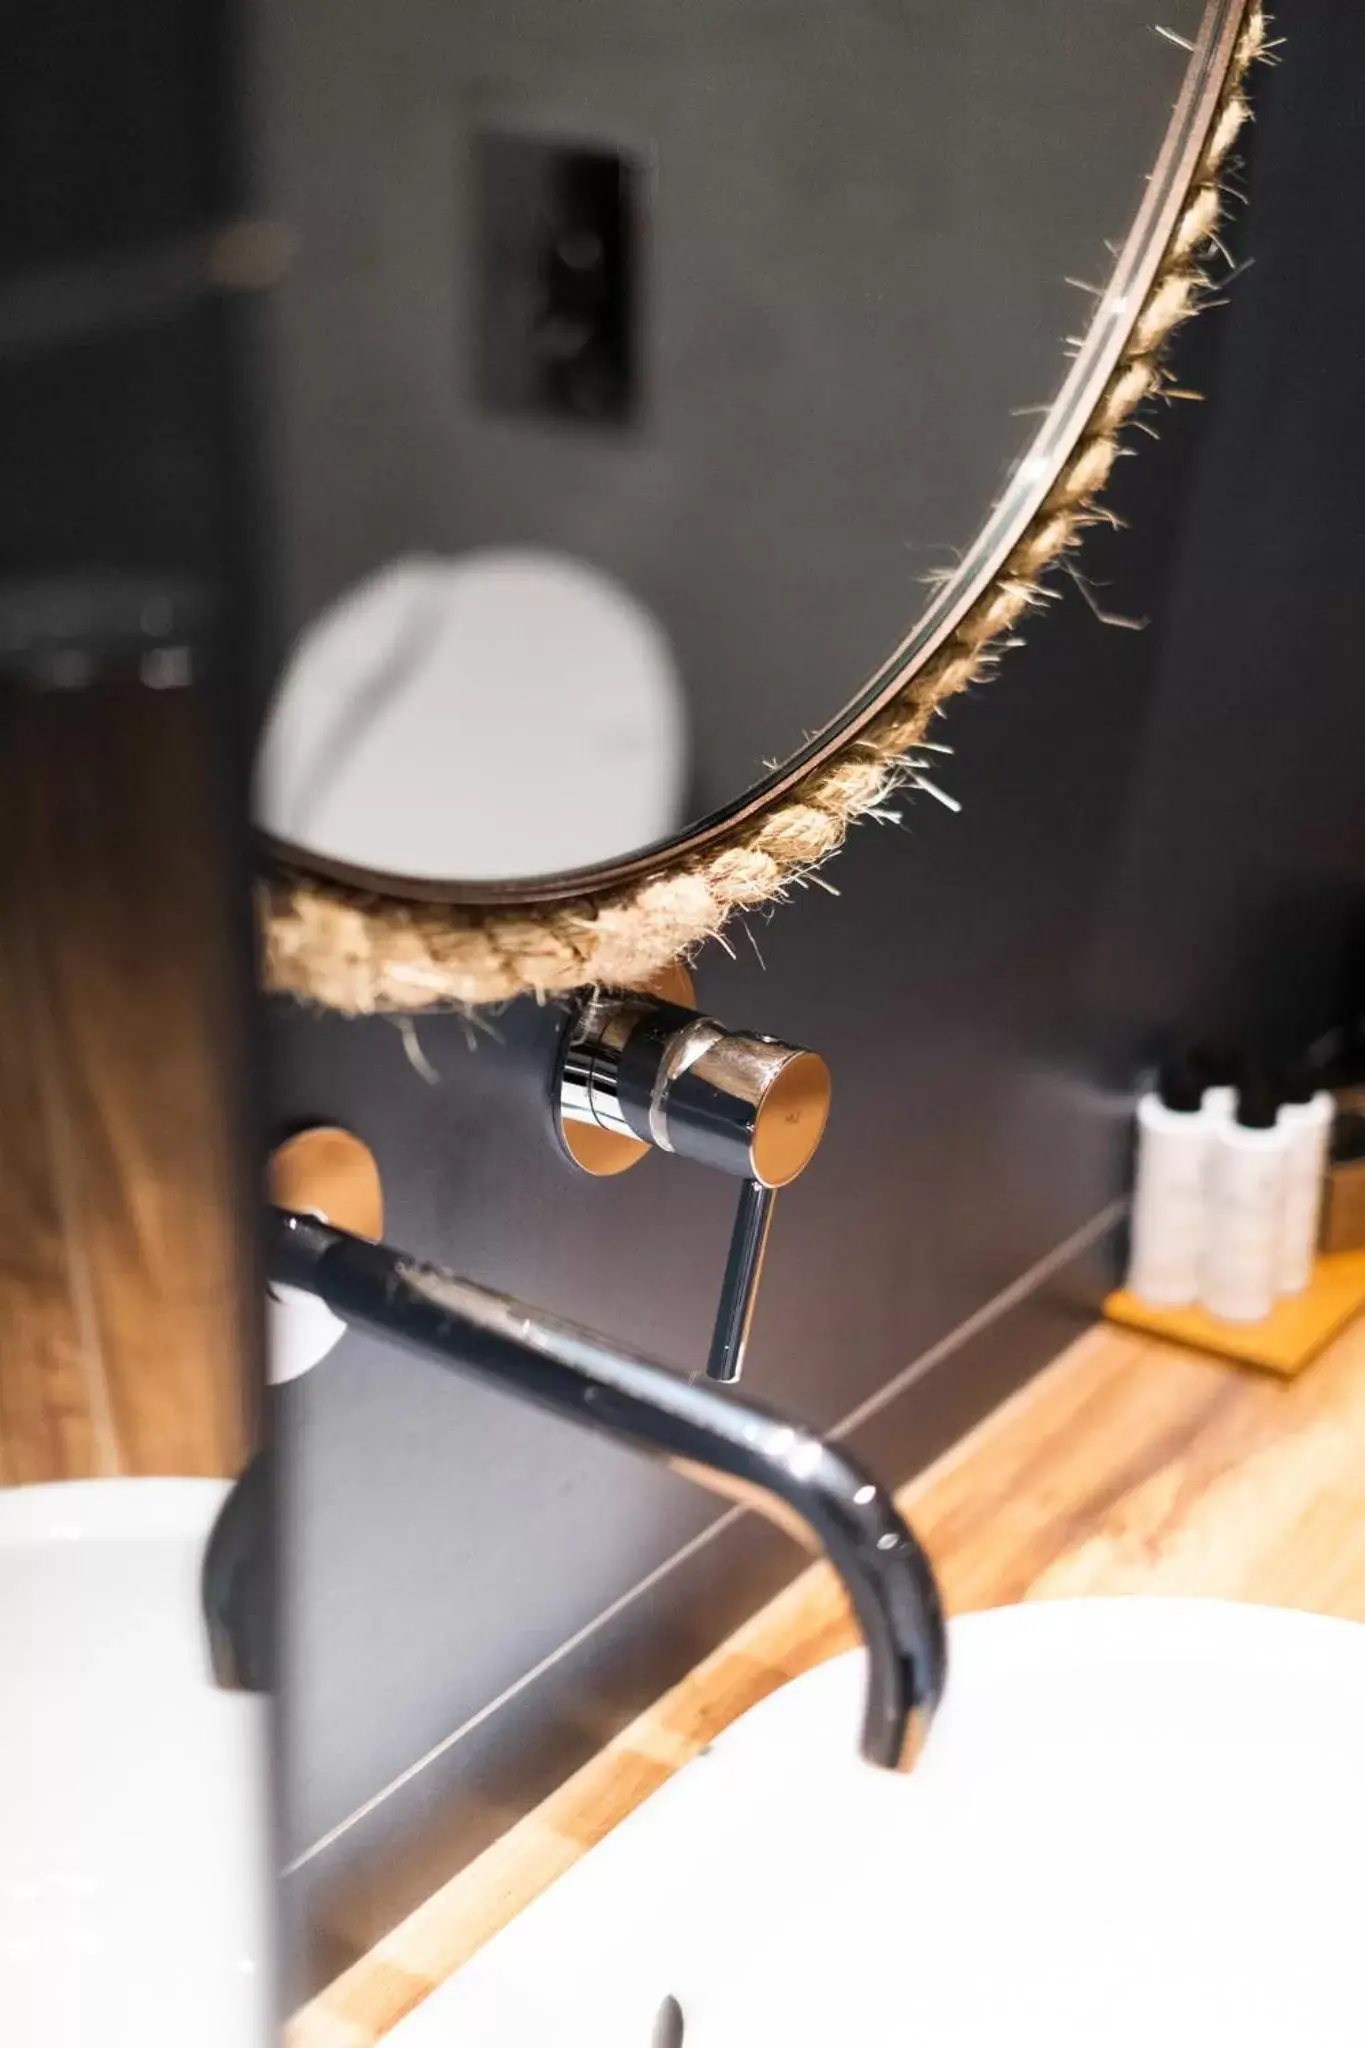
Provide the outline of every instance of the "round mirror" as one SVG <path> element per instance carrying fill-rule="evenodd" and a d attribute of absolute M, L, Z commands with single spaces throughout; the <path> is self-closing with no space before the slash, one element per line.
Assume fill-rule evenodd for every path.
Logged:
<path fill-rule="evenodd" d="M 268 341 L 284 634 L 260 755 L 258 818 L 287 867 L 427 904 L 536 903 L 618 886 L 723 837 L 846 745 L 946 638 L 1037 515 L 1122 357 L 1206 146 L 1245 10 L 1238 0 L 1168 0 L 1159 28 L 1141 0 L 639 0 L 468 0 L 446 11 L 397 0 L 383 9 L 267 9 L 262 171 L 270 210 L 294 232 L 295 258 L 275 294 Z"/>

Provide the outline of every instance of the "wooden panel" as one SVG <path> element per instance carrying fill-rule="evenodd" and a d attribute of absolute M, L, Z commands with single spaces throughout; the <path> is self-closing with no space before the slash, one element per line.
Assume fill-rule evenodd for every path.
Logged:
<path fill-rule="evenodd" d="M 1365 1621 L 1365 1322 L 1357 1322 L 1300 1378 L 1287 1382 L 1101 1324 L 904 1491 L 900 1499 L 934 1559 L 950 1610 L 958 1613 L 1027 1599 L 1122 1593 L 1217 1596 L 1303 1607 Z M 805 1574 L 484 1855 L 455 1878 L 293 2019 L 289 2048 L 367 2048 L 720 1730 L 783 1682 L 854 1643 L 852 1622 L 832 1573 L 818 1566 Z"/>
<path fill-rule="evenodd" d="M 21 703 L 0 693 L 0 1484 L 10 1485 L 58 1477 L 95 1477 L 117 1469 L 87 1281 L 74 1235 L 68 1230 L 52 1122 L 60 1106 L 44 1021 L 46 1013 L 32 915 L 25 898 L 28 763 Z"/>
<path fill-rule="evenodd" d="M 6 717 L 4 882 L 0 883 L 0 1113 L 0 1212 L 6 1292 L 0 1418 L 0 1471 L 10 1483 L 104 1472 L 226 1474 L 240 1470 L 250 1437 L 241 1360 L 250 1327 L 240 1235 L 244 1204 L 241 1044 L 246 975 L 233 901 L 229 837 L 204 702 L 196 689 L 152 690 L 132 676 L 70 691 L 9 690 Z"/>

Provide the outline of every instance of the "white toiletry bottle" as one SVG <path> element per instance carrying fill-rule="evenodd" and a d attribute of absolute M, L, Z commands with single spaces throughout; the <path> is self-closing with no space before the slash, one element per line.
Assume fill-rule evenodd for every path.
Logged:
<path fill-rule="evenodd" d="M 1137 1137 L 1128 1288 L 1142 1300 L 1158 1306 L 1184 1306 L 1197 1300 L 1203 1232 L 1206 1157 L 1211 1121 L 1204 1105 L 1203 1075 L 1188 1061 L 1176 1061 L 1162 1071 L 1159 1088 L 1140 1097 L 1136 1113 Z"/>
<path fill-rule="evenodd" d="M 1242 1068 L 1243 1060 L 1220 1044 L 1199 1045 L 1192 1049 L 1187 1056 L 1190 1066 L 1201 1074 L 1204 1082 L 1203 1107 L 1209 1119 L 1231 1119 L 1235 1113 L 1237 1094 L 1236 1079 Z"/>
<path fill-rule="evenodd" d="M 1279 1096 L 1266 1077 L 1247 1078 L 1239 1089 L 1235 1118 L 1217 1120 L 1210 1134 L 1206 1186 L 1206 1219 L 1200 1293 L 1205 1308 L 1227 1321 L 1258 1322 L 1270 1313 L 1278 1292 L 1289 1144 L 1288 1133 L 1279 1120 Z"/>
<path fill-rule="evenodd" d="M 1287 1135 L 1286 1185 L 1277 1282 L 1280 1293 L 1301 1293 L 1311 1281 L 1317 1253 L 1324 1188 L 1336 1102 L 1329 1090 L 1317 1088 L 1309 1070 L 1300 1066 L 1287 1077 L 1279 1120 Z"/>

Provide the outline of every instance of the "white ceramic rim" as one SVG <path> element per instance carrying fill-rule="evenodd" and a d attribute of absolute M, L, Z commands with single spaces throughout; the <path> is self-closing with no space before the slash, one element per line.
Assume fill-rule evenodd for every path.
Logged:
<path fill-rule="evenodd" d="M 0 1548 L 7 1549 L 59 1542 L 104 1541 L 158 1537 L 204 1537 L 230 1488 L 229 1481 L 209 1478 L 116 1477 L 49 1482 L 0 1490 Z"/>

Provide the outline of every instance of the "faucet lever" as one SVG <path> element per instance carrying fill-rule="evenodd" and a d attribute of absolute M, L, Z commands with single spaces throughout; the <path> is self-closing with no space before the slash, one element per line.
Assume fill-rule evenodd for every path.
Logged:
<path fill-rule="evenodd" d="M 757 1180 L 747 1180 L 741 1186 L 706 1368 L 707 1376 L 714 1381 L 732 1383 L 739 1380 L 778 1191 Z"/>
<path fill-rule="evenodd" d="M 693 1159 L 743 1180 L 707 1365 L 708 1377 L 733 1383 L 740 1375 L 777 1190 L 793 1181 L 810 1162 L 823 1136 L 830 1102 L 830 1074 L 820 1055 L 765 1035 L 730 1029 L 684 1005 L 647 993 L 596 995 L 576 1007 L 564 1036 L 554 1087 L 554 1108 L 561 1141 L 573 1161 L 594 1174 L 615 1173 L 637 1162 L 651 1147 Z"/>

